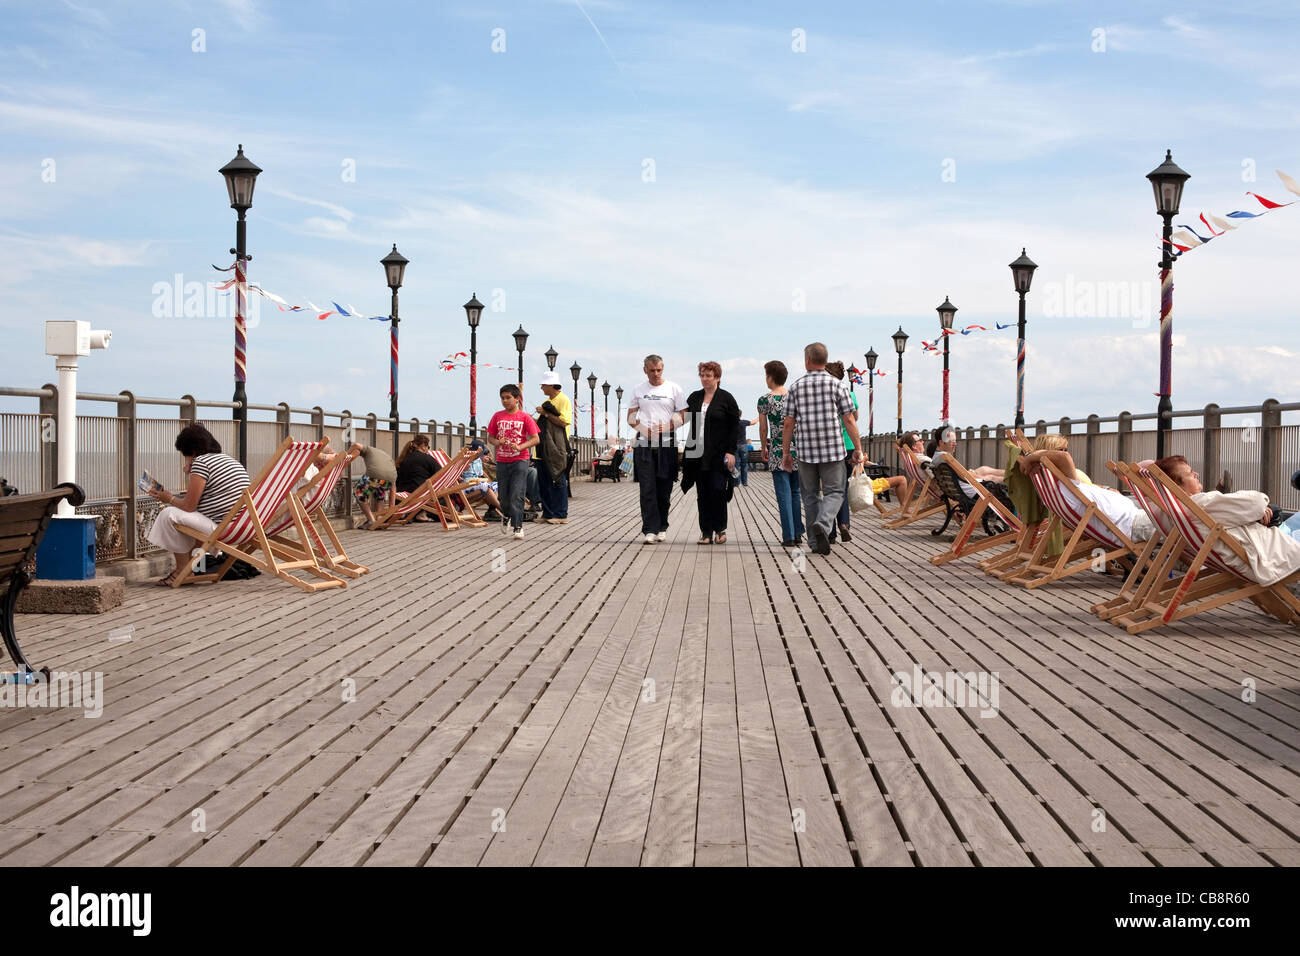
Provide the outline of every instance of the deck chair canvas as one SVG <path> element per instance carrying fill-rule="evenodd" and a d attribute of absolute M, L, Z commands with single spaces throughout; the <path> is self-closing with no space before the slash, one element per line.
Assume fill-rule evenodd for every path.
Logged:
<path fill-rule="evenodd" d="M 1170 551 L 1180 544 L 1176 541 L 1169 541 L 1173 528 L 1172 523 L 1157 503 L 1155 490 L 1148 480 L 1139 475 L 1135 466 L 1122 462 L 1107 461 L 1106 465 L 1129 489 L 1135 500 L 1151 520 L 1154 531 L 1134 560 L 1133 566 L 1115 597 L 1091 606 L 1090 611 L 1103 620 L 1108 620 L 1133 608 L 1140 594 L 1144 596 L 1159 583 L 1149 572 L 1164 564 Z"/>
<path fill-rule="evenodd" d="M 1129 608 L 1109 619 L 1132 635 L 1248 598 L 1277 620 L 1295 626 L 1300 625 L 1300 600 L 1288 588 L 1300 579 L 1300 570 L 1268 586 L 1254 581 L 1227 563 L 1214 549 L 1220 544 L 1248 565 L 1245 547 L 1154 464 L 1136 468 L 1136 473 L 1154 492 L 1154 502 L 1165 515 L 1170 531 L 1160 552 L 1164 560 L 1150 568 L 1145 582 Z M 1171 583 L 1168 576 L 1180 561 L 1186 565 L 1186 572 Z"/>
<path fill-rule="evenodd" d="M 910 448 L 899 448 L 900 458 L 904 471 L 914 490 L 909 500 L 896 517 L 885 523 L 885 527 L 893 529 L 904 527 L 925 518 L 947 510 L 948 502 L 936 485 L 932 476 L 924 472 Z"/>
<path fill-rule="evenodd" d="M 952 456 L 948 454 L 942 462 L 933 466 L 941 487 L 949 496 L 962 493 L 959 485 L 950 490 L 942 488 L 946 477 L 941 469 L 949 469 L 955 478 L 972 486 L 976 492 L 976 499 L 969 509 L 949 549 L 931 557 L 930 562 L 935 565 L 941 565 L 964 556 L 1015 542 L 1022 531 L 1022 523 L 1016 514 Z M 986 515 L 999 517 L 1008 530 L 990 534 L 975 543 L 970 542 L 976 529 L 984 523 Z"/>
<path fill-rule="evenodd" d="M 466 446 L 412 493 L 397 498 L 394 503 L 375 515 L 375 527 L 390 527 L 411 522 L 421 513 L 430 513 L 442 522 L 445 531 L 461 526 L 454 507 L 439 500 L 439 494 L 457 486 L 473 452 Z"/>
<path fill-rule="evenodd" d="M 177 571 L 171 587 L 175 588 L 188 581 L 217 582 L 238 558 L 259 569 L 309 592 L 335 587 L 346 587 L 346 582 L 322 568 L 313 553 L 300 552 L 282 559 L 271 546 L 265 523 L 284 507 L 289 509 L 292 525 L 302 540 L 307 540 L 306 524 L 300 501 L 291 494 L 319 452 L 328 445 L 328 439 L 317 441 L 297 441 L 289 437 L 281 443 L 256 478 L 213 531 L 206 535 L 194 529 L 178 525 L 179 530 L 195 540 L 197 551 L 208 552 L 219 550 L 227 556 L 216 572 L 197 573 L 193 564 L 188 562 Z M 322 580 L 306 581 L 294 575 L 292 571 L 303 571 Z"/>
<path fill-rule="evenodd" d="M 474 457 L 469 454 L 460 468 L 456 484 L 435 496 L 429 511 L 433 511 L 433 506 L 440 508 L 448 508 L 457 525 L 467 524 L 473 527 L 483 527 L 487 524 L 478 514 L 474 505 L 469 499 L 466 492 L 484 479 L 460 480 Z M 432 454 L 443 468 L 450 466 L 451 462 L 446 453 L 436 449 Z M 461 510 L 456 508 L 459 503 Z M 444 521 L 444 528 L 448 527 Z"/>
<path fill-rule="evenodd" d="M 1139 554 L 1140 549 L 1080 488 L 1050 461 L 1044 461 L 1031 477 L 1040 499 L 1051 513 L 1048 532 L 1040 535 L 1032 556 L 1026 564 L 1002 575 L 1002 579 L 1034 589 L 1095 567 L 1098 561 L 1105 563 Z M 1059 526 L 1069 535 L 1059 555 L 1053 559 L 1045 557 L 1048 535 L 1054 526 Z"/>
<path fill-rule="evenodd" d="M 1028 564 L 1032 559 L 1040 538 L 1049 533 L 1049 521 L 1025 522 L 1021 515 L 1022 527 L 1014 542 L 1010 547 L 979 562 L 980 569 L 1003 580 Z M 1008 428 L 1005 433 L 1007 440 L 1027 450 L 1028 444 L 1022 432 L 1017 429 Z"/>
<path fill-rule="evenodd" d="M 304 527 L 308 537 L 307 541 L 288 537 L 286 533 L 294 529 L 292 510 L 285 506 L 266 527 L 268 539 L 278 557 L 304 559 L 304 545 L 313 552 L 318 562 L 331 572 L 353 578 L 369 573 L 369 568 L 356 562 L 349 557 L 323 510 L 341 480 L 346 482 L 350 464 L 359 456 L 362 446 L 354 443 L 347 451 L 337 456 L 301 489 L 292 493 L 300 504 L 305 520 Z"/>

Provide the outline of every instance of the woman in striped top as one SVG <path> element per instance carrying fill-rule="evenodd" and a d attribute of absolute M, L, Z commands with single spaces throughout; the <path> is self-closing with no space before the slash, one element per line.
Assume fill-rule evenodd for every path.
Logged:
<path fill-rule="evenodd" d="M 150 490 L 149 495 L 165 505 L 155 520 L 147 536 L 150 542 L 173 553 L 176 570 L 192 560 L 191 551 L 197 542 L 177 529 L 181 526 L 192 528 L 206 535 L 212 531 L 238 501 L 250 482 L 247 472 L 238 461 L 222 453 L 220 444 L 206 428 L 196 423 L 181 429 L 174 446 L 183 456 L 183 471 L 188 477 L 187 489 L 178 495 L 159 487 Z M 175 570 L 158 582 L 159 586 L 170 586 L 176 574 Z"/>

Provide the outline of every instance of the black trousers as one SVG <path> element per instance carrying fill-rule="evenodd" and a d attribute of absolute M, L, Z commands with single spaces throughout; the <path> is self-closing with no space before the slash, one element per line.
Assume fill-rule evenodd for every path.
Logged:
<path fill-rule="evenodd" d="M 669 524 L 668 520 L 671 494 L 677 478 L 677 450 L 676 446 L 660 447 L 638 446 L 634 448 L 634 471 L 639 490 L 642 521 L 642 534 L 656 534 L 668 530 Z"/>
<path fill-rule="evenodd" d="M 699 472 L 696 484 L 699 521 L 700 529 L 703 536 L 725 532 L 727 528 L 728 516 L 727 485 L 728 474 L 707 470 Z"/>

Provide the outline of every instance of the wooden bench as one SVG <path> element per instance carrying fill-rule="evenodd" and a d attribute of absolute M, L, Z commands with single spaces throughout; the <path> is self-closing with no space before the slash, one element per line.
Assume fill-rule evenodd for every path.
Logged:
<path fill-rule="evenodd" d="M 11 495 L 0 498 L 0 586 L 6 589 L 0 623 L 4 645 L 15 664 L 21 671 L 30 672 L 34 670 L 24 656 L 19 646 L 15 630 L 15 610 L 20 593 L 34 578 L 29 566 L 60 502 L 66 499 L 75 507 L 85 501 L 84 491 L 75 484 L 64 483 L 49 491 L 24 495 Z"/>
<path fill-rule="evenodd" d="M 607 462 L 596 461 L 593 471 L 593 480 L 598 481 L 607 478 L 617 482 L 622 478 L 621 465 L 624 458 L 624 451 L 620 449 L 614 452 L 611 461 Z"/>

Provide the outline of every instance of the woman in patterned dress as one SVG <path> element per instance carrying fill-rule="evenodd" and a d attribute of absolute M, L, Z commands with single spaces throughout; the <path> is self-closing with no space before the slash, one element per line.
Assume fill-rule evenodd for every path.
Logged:
<path fill-rule="evenodd" d="M 769 392 L 758 400 L 760 438 L 763 452 L 767 457 L 777 499 L 780 516 L 783 547 L 793 547 L 799 545 L 805 530 L 795 450 L 792 445 L 791 453 L 796 459 L 796 470 L 784 471 L 781 466 L 783 457 L 782 432 L 788 370 L 784 363 L 774 360 L 766 363 L 764 367 Z"/>

